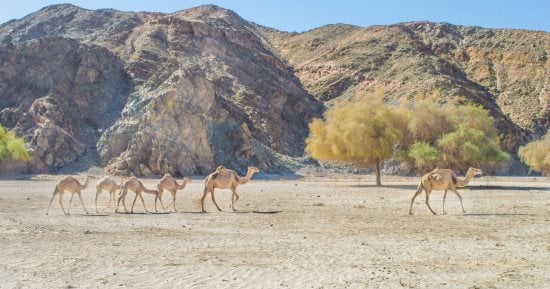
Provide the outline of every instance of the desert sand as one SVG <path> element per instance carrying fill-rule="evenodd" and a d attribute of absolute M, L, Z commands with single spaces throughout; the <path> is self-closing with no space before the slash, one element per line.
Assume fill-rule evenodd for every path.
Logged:
<path fill-rule="evenodd" d="M 231 191 L 217 190 L 216 199 L 223 211 L 218 213 L 209 197 L 205 200 L 207 213 L 200 213 L 199 199 L 204 185 L 203 178 L 196 178 L 182 191 L 178 191 L 178 213 L 145 213 L 140 201 L 136 202 L 136 214 L 114 214 L 114 207 L 105 208 L 109 198 L 105 192 L 100 198 L 101 213 L 94 214 L 95 179 L 83 194 L 85 204 L 91 215 L 85 215 L 77 197 L 73 202 L 70 216 L 65 216 L 55 200 L 48 216 L 44 214 L 58 176 L 37 176 L 19 180 L 0 180 L 0 288 L 550 288 L 550 181 L 546 179 L 523 178 L 475 179 L 469 188 L 461 189 L 466 213 L 461 212 L 458 199 L 452 192 L 447 196 L 446 215 L 432 215 L 424 203 L 424 194 L 417 198 L 413 208 L 413 216 L 408 215 L 409 203 L 416 186 L 416 178 L 383 177 L 383 187 L 375 187 L 372 176 L 355 176 L 324 178 L 304 178 L 293 180 L 254 180 L 238 189 L 241 199 L 236 203 L 237 213 L 229 210 Z M 430 205 L 440 214 L 443 191 L 431 193 Z M 149 210 L 153 210 L 153 195 L 144 195 Z M 143 183 L 153 189 L 158 180 L 148 179 Z M 165 206 L 171 202 L 170 194 L 164 193 Z M 134 196 L 130 192 L 127 203 L 130 207 Z M 69 194 L 64 199 L 68 205 Z"/>

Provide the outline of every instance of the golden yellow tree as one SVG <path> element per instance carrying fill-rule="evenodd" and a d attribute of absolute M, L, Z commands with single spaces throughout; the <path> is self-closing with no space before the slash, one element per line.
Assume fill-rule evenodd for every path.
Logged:
<path fill-rule="evenodd" d="M 325 113 L 325 120 L 315 119 L 310 123 L 310 134 L 306 142 L 306 151 L 310 153 L 312 157 L 318 160 L 328 160 L 345 162 L 361 167 L 375 167 L 376 175 L 376 185 L 381 185 L 380 176 L 380 165 L 382 161 L 392 157 L 394 151 L 394 147 L 401 139 L 407 126 L 409 115 L 408 110 L 403 107 L 393 107 L 385 105 L 383 100 L 384 92 L 379 87 L 375 93 L 340 103 Z"/>
<path fill-rule="evenodd" d="M 531 142 L 524 146 L 520 147 L 518 151 L 518 155 L 523 162 L 530 166 L 531 169 L 535 171 L 542 172 L 546 176 L 550 176 L 550 128 L 546 134 L 540 140 Z"/>

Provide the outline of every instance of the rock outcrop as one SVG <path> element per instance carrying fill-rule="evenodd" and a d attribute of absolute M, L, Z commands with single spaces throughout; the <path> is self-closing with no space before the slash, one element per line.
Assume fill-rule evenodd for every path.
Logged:
<path fill-rule="evenodd" d="M 320 116 L 322 104 L 305 91 L 289 66 L 273 54 L 252 26 L 233 12 L 214 6 L 204 6 L 171 14 L 145 13 L 127 13 L 111 10 L 92 11 L 69 5 L 53 5 L 21 19 L 0 26 L 0 42 L 2 46 L 0 81 L 0 95 L 4 95 L 0 109 L 2 124 L 14 129 L 30 143 L 34 153 L 47 169 L 63 167 L 77 160 L 104 165 L 112 173 L 143 175 L 170 173 L 174 175 L 204 174 L 220 164 L 239 169 L 253 164 L 267 171 L 283 168 L 276 155 L 301 156 L 308 131 L 307 124 L 312 117 Z"/>

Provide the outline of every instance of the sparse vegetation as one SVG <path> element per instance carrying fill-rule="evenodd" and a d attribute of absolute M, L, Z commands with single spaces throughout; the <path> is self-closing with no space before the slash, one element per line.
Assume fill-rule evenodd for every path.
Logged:
<path fill-rule="evenodd" d="M 380 186 L 380 162 L 387 159 L 394 158 L 410 164 L 421 170 L 430 170 L 437 166 L 448 167 L 464 171 L 469 167 L 486 167 L 495 166 L 510 157 L 500 149 L 500 139 L 492 118 L 485 109 L 478 105 L 456 105 L 451 102 L 444 104 L 439 104 L 435 101 L 439 96 L 420 101 L 410 108 L 406 105 L 392 106 L 385 104 L 383 89 L 378 88 L 376 92 L 365 97 L 351 100 L 337 105 L 325 114 L 325 120 L 316 119 L 310 125 L 310 135 L 306 142 L 306 149 L 315 159 L 346 162 L 361 167 L 376 167 L 376 184 Z"/>
<path fill-rule="evenodd" d="M 520 159 L 530 167 L 532 171 L 542 172 L 546 176 L 550 176 L 550 128 L 546 134 L 539 140 L 531 142 L 519 148 L 518 153 Z"/>
<path fill-rule="evenodd" d="M 22 138 L 18 138 L 13 131 L 7 131 L 4 127 L 0 125 L 0 160 L 30 160 L 30 156 L 25 146 L 24 140 Z"/>

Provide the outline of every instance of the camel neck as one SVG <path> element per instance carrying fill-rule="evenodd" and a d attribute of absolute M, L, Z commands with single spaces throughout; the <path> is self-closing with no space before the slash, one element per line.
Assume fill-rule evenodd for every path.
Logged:
<path fill-rule="evenodd" d="M 178 190 L 184 189 L 186 185 L 187 184 L 185 179 L 183 180 L 182 180 L 181 184 L 178 184 L 176 180 L 175 182 Z"/>
<path fill-rule="evenodd" d="M 249 181 L 250 181 L 251 178 L 253 174 L 254 173 L 250 170 L 246 172 L 248 173 L 243 177 L 238 177 L 239 183 L 240 185 L 245 184 Z"/>
<path fill-rule="evenodd" d="M 86 189 L 89 184 L 89 177 L 87 176 L 83 185 L 81 185 L 82 187 L 82 189 Z"/>
<path fill-rule="evenodd" d="M 462 187 L 466 186 L 469 182 L 474 176 L 474 173 L 470 170 L 468 170 L 465 177 L 462 179 L 458 179 L 457 185 L 458 187 Z"/>

